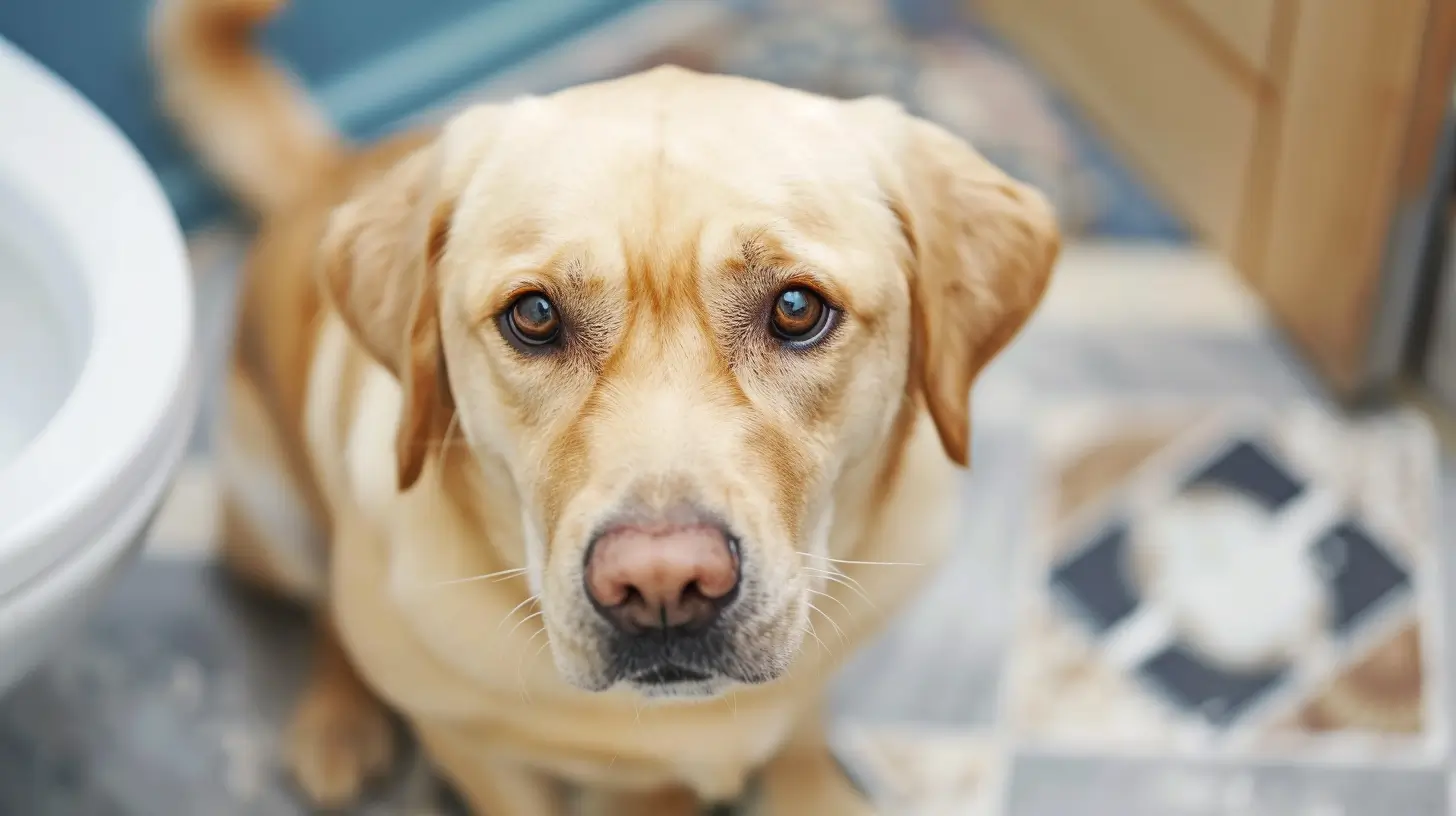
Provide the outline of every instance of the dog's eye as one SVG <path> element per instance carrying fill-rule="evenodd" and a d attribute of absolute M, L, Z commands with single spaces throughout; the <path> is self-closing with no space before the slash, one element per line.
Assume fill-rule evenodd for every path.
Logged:
<path fill-rule="evenodd" d="M 806 288 L 796 287 L 782 291 L 775 299 L 772 310 L 770 324 L 773 334 L 781 340 L 800 348 L 809 346 L 823 338 L 831 324 L 834 311 L 818 293 Z"/>
<path fill-rule="evenodd" d="M 516 299 L 503 316 L 502 322 L 508 339 L 518 346 L 537 347 L 549 345 L 558 339 L 561 329 L 561 321 L 556 308 L 547 297 L 539 293 L 528 293 Z"/>

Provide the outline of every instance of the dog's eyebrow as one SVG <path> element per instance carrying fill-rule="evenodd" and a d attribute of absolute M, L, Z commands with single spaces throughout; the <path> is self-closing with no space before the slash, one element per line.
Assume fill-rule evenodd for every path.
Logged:
<path fill-rule="evenodd" d="M 546 233 L 541 221 L 531 216 L 518 216 L 514 218 L 503 219 L 487 226 L 488 232 L 485 238 L 488 244 L 503 257 L 520 257 L 538 250 L 544 241 Z"/>
<path fill-rule="evenodd" d="M 818 291 L 838 307 L 852 313 L 856 311 L 847 292 L 827 272 L 811 261 L 790 251 L 782 240 L 767 227 L 746 233 L 740 238 L 737 251 L 725 265 L 730 275 L 769 288 L 786 288 L 796 285 L 808 286 Z"/>
<path fill-rule="evenodd" d="M 506 275 L 504 284 L 495 286 L 478 300 L 479 305 L 474 310 L 474 322 L 485 322 L 493 319 L 508 308 L 522 295 L 532 292 L 540 292 L 554 301 L 558 301 L 592 291 L 598 283 L 586 275 L 585 265 L 579 258 L 555 258 L 542 265 L 524 266 Z"/>
<path fill-rule="evenodd" d="M 798 261 L 787 250 L 782 241 L 767 228 L 759 228 L 747 232 L 739 237 L 736 254 L 737 260 L 740 260 L 745 269 L 786 268 L 796 265 Z"/>

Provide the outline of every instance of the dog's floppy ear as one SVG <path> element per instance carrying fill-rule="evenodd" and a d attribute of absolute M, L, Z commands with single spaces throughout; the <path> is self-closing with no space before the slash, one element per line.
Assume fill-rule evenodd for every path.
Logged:
<path fill-rule="evenodd" d="M 891 139 L 895 172 L 886 184 L 890 204 L 901 223 L 909 250 L 908 269 L 913 315 L 912 386 L 919 387 L 949 458 L 963 466 L 969 463 L 971 385 L 982 369 L 1018 332 L 1041 298 L 1060 248 L 1059 231 L 1051 207 L 1038 191 L 1012 180 L 961 140 L 934 124 L 910 116 L 883 99 L 855 102 Z"/>
<path fill-rule="evenodd" d="M 438 317 L 437 266 L 447 241 L 452 211 L 440 190 L 439 148 L 432 144 L 405 157 L 334 211 L 321 244 L 320 271 L 324 290 L 355 337 L 372 356 L 395 375 L 402 389 L 401 415 L 396 438 L 397 480 L 401 491 L 411 488 L 421 473 L 432 441 L 446 430 L 453 408 L 443 369 Z"/>

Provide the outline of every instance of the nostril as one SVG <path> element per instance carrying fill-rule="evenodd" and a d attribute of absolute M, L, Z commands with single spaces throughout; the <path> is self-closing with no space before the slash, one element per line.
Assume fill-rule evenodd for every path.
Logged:
<path fill-rule="evenodd" d="M 737 542 L 729 537 L 721 550 L 699 563 L 690 587 L 703 597 L 712 600 L 724 599 L 733 594 L 738 585 L 740 572 L 740 561 Z"/>

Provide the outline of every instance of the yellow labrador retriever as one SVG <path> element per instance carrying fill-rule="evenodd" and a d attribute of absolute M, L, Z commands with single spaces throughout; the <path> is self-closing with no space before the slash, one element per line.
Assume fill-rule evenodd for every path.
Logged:
<path fill-rule="evenodd" d="M 250 33 L 282 0 L 162 0 L 153 31 L 164 102 L 211 168 L 261 219 L 246 273 L 221 446 L 226 559 L 241 576 L 319 604 L 318 662 L 291 729 L 289 766 L 319 806 L 346 805 L 392 758 L 385 705 L 398 711 L 477 814 L 561 814 L 573 802 L 593 814 L 686 813 L 757 790 L 762 812 L 790 816 L 869 812 L 827 752 L 816 714 L 833 670 L 912 593 L 929 571 L 885 563 L 933 564 L 953 533 L 956 467 L 968 463 L 970 385 L 1038 304 L 1059 247 L 1054 217 L 1042 197 L 999 172 L 960 140 L 882 100 L 838 101 L 756 82 L 671 68 L 462 112 L 442 128 L 359 149 L 344 146 L 283 75 L 250 47 Z"/>

